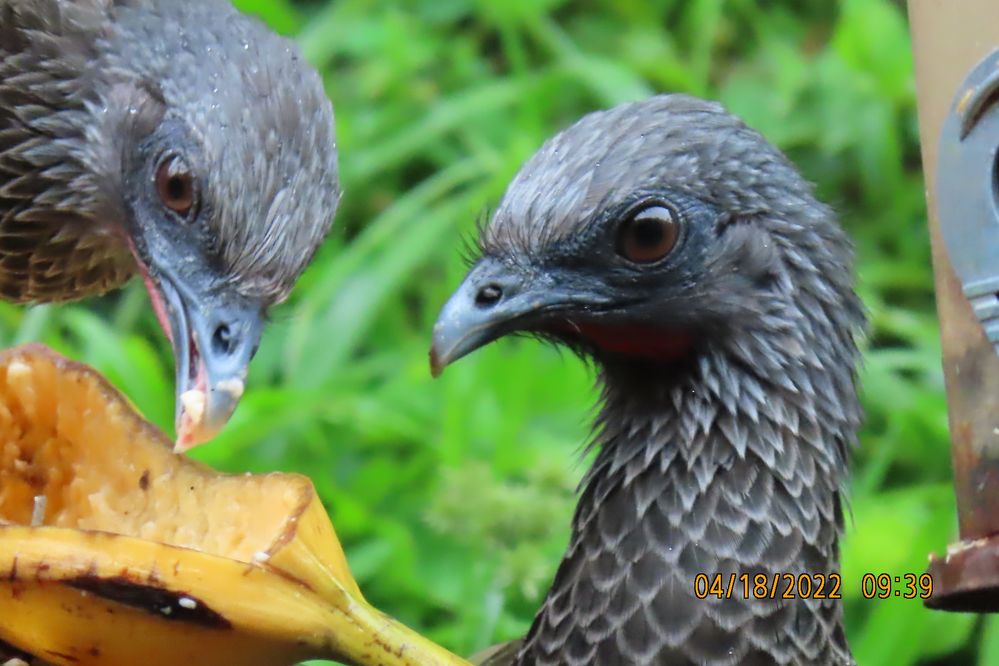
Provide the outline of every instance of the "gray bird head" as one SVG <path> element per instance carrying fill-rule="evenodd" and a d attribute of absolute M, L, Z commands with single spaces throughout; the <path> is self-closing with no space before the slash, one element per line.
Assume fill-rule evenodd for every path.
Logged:
<path fill-rule="evenodd" d="M 75 4 L 45 2 L 12 10 L 52 15 L 20 20 L 44 27 L 50 34 L 24 32 L 34 67 L 55 69 L 47 88 L 35 85 L 33 95 L 58 90 L 62 104 L 32 122 L 46 125 L 55 138 L 44 150 L 62 152 L 61 172 L 47 175 L 48 207 L 72 212 L 87 228 L 88 240 L 75 240 L 77 258 L 89 247 L 105 243 L 92 259 L 94 280 L 79 280 L 56 298 L 104 290 L 118 280 L 123 247 L 145 279 L 162 326 L 172 342 L 177 362 L 178 447 L 185 448 L 211 437 L 228 419 L 241 396 L 247 365 L 257 349 L 267 308 L 284 299 L 328 232 L 340 197 L 332 109 L 317 73 L 304 62 L 297 47 L 231 7 L 226 0 L 120 0 L 90 0 Z M 52 234 L 57 238 L 82 233 L 64 228 Z"/>
<path fill-rule="evenodd" d="M 481 239 L 481 257 L 442 311 L 435 327 L 431 359 L 434 372 L 490 341 L 513 332 L 527 332 L 555 339 L 595 358 L 605 369 L 625 366 L 645 372 L 689 358 L 707 347 L 771 377 L 790 365 L 844 366 L 844 376 L 851 376 L 856 349 L 853 336 L 863 314 L 852 288 L 852 249 L 830 210 L 813 199 L 812 189 L 783 155 L 721 106 L 681 95 L 668 95 L 591 114 L 547 142 L 516 175 Z"/>

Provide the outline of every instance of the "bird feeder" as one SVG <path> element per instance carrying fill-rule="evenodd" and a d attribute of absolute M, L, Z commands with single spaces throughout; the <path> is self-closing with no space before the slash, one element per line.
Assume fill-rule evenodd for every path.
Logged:
<path fill-rule="evenodd" d="M 999 344 L 999 163 L 996 158 L 999 142 L 999 39 L 994 28 L 999 22 L 999 6 L 992 0 L 968 0 L 958 3 L 912 0 L 908 4 L 913 38 L 921 135 L 938 312 L 940 323 L 961 541 L 948 547 L 946 554 L 931 557 L 929 571 L 934 580 L 934 594 L 926 601 L 930 608 L 955 611 L 999 612 Z"/>

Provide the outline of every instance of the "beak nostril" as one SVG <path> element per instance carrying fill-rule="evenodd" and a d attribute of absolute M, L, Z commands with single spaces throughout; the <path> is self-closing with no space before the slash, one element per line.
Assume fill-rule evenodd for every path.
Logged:
<path fill-rule="evenodd" d="M 481 288 L 477 293 L 475 301 L 476 305 L 482 307 L 489 307 L 496 304 L 502 298 L 503 294 L 502 288 L 494 284 L 490 284 Z"/>
<path fill-rule="evenodd" d="M 216 354 L 228 354 L 233 351 L 234 343 L 234 337 L 230 328 L 227 324 L 220 324 L 216 329 L 213 335 L 212 340 L 213 348 Z"/>

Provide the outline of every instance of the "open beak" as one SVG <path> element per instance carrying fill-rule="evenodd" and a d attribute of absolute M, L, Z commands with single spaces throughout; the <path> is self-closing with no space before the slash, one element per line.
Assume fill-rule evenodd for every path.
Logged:
<path fill-rule="evenodd" d="M 230 419 L 243 394 L 248 365 L 258 346 L 263 326 L 263 306 L 225 287 L 199 288 L 198 279 L 182 277 L 177 271 L 157 266 L 155 278 L 146 273 L 144 277 L 159 320 L 172 345 L 176 364 L 176 452 L 182 453 L 213 438 Z"/>
<path fill-rule="evenodd" d="M 542 330 L 553 320 L 564 319 L 567 312 L 579 313 L 585 316 L 588 311 L 596 311 L 610 303 L 610 298 L 574 283 L 568 276 L 516 267 L 487 257 L 477 264 L 442 309 L 434 328 L 430 357 L 432 376 L 439 376 L 448 365 L 492 341 L 515 331 Z"/>

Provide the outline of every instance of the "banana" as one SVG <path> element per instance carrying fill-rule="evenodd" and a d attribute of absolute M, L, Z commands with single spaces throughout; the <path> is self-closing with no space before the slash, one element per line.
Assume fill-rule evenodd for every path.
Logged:
<path fill-rule="evenodd" d="M 146 666 L 277 666 L 314 658 L 332 659 L 357 666 L 459 666 L 467 663 L 373 608 L 361 594 L 333 528 L 309 478 L 291 474 L 227 476 L 184 457 L 175 456 L 165 435 L 139 417 L 134 408 L 91 368 L 68 361 L 38 344 L 0 353 L 0 642 L 55 665 Z"/>

